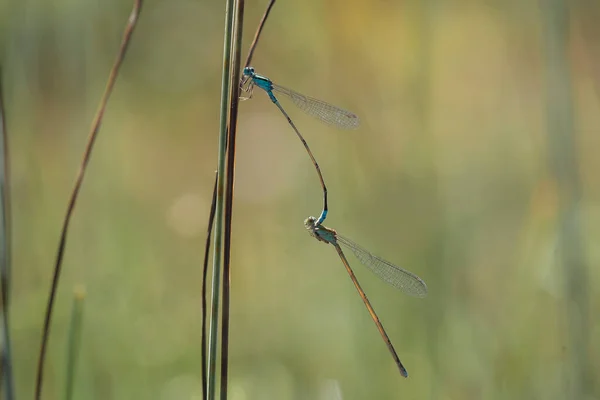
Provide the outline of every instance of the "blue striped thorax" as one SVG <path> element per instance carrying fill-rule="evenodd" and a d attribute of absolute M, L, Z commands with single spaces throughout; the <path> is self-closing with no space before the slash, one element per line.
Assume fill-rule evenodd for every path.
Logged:
<path fill-rule="evenodd" d="M 269 96 L 271 100 L 276 101 L 276 100 L 272 93 L 273 88 L 273 84 L 271 80 L 266 77 L 256 74 L 253 67 L 245 67 L 243 73 L 244 75 L 250 77 L 252 80 L 253 84 L 257 86 L 266 91 Z"/>

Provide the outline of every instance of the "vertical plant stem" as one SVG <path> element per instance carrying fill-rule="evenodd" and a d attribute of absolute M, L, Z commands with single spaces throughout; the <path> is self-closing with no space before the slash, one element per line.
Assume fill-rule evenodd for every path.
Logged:
<path fill-rule="evenodd" d="M 219 184 L 219 172 L 218 170 L 215 180 L 215 185 L 213 189 L 213 197 L 207 231 L 207 239 L 205 251 L 203 275 L 202 298 L 202 363 L 203 394 L 205 399 L 209 398 L 208 393 L 207 364 L 210 362 L 214 369 L 212 375 L 214 380 L 216 365 L 216 356 L 211 357 L 211 361 L 207 361 L 206 354 L 206 347 L 207 347 L 205 335 L 206 307 L 206 283 L 208 259 L 208 252 L 211 234 L 215 213 L 215 206 Z M 250 64 L 254 51 L 257 45 L 263 28 L 271 9 L 276 0 L 270 0 L 270 1 L 258 27 L 253 41 L 250 47 L 245 66 Z M 232 143 L 233 148 L 232 151 L 235 152 L 235 128 L 237 124 L 237 112 L 239 96 L 239 88 L 236 83 L 235 85 L 231 85 L 232 92 L 231 96 L 236 99 L 231 103 L 232 113 L 235 117 L 235 121 L 229 120 L 228 125 L 234 127 L 233 132 L 228 133 L 233 134 Z M 224 62 L 228 60 L 227 55 L 230 50 L 227 46 L 228 43 L 227 38 L 227 30 L 229 18 L 229 6 L 228 4 L 226 22 L 226 36 L 224 56 Z M 212 329 L 216 329 L 216 323 L 212 318 L 211 314 L 211 338 L 212 348 L 216 353 L 216 343 L 212 343 L 216 340 L 216 331 L 212 334 Z M 226 217 L 228 226 L 229 234 L 231 229 L 231 218 L 232 202 L 227 206 L 229 210 L 228 215 L 226 210 Z M 222 366 L 222 373 L 224 367 L 225 373 L 222 378 L 225 382 L 225 395 L 226 397 L 227 375 L 227 352 L 225 355 L 225 367 Z M 239 82 L 239 63 L 237 63 L 234 72 L 235 77 L 231 78 L 231 82 Z M 226 308 L 228 313 L 229 307 L 229 285 L 224 289 L 224 298 L 227 303 Z M 232 201 L 233 195 L 233 176 L 229 181 L 231 185 L 226 192 L 231 195 L 228 199 Z M 241 37 L 242 28 L 241 19 L 242 13 L 240 13 L 240 23 L 236 32 L 236 37 Z M 227 169 L 233 174 L 234 155 L 227 155 L 227 159 L 231 161 L 232 167 Z M 227 346 L 228 336 L 228 322 L 225 331 L 223 341 Z M 241 42 L 236 42 L 237 46 L 236 51 L 241 51 Z M 215 235 L 215 256 L 217 253 L 217 235 Z M 228 142 L 231 138 L 227 138 L 225 142 L 225 148 L 228 149 Z M 229 284 L 229 270 L 226 279 L 226 285 Z M 222 112 L 221 117 L 224 118 L 223 109 L 223 97 L 222 99 Z M 210 395 L 214 397 L 214 388 Z M 225 62 L 224 69 L 229 67 Z M 222 91 L 226 84 L 222 83 Z M 231 243 L 227 243 L 226 246 L 229 247 Z M 224 70 L 223 80 L 226 75 Z M 220 141 L 219 148 L 222 149 Z M 216 311 L 218 316 L 218 305 Z M 228 315 L 226 315 L 226 320 L 228 321 Z M 215 283 L 213 278 L 213 288 Z M 219 157 L 219 162 L 222 160 Z M 212 387 L 215 387 L 213 382 Z M 237 57 L 239 60 L 239 53 Z M 233 86 L 236 87 L 234 91 Z M 213 305 L 215 304 L 213 300 Z M 213 297 L 214 299 L 214 290 Z"/>
<path fill-rule="evenodd" d="M 230 89 L 230 109 L 228 125 L 226 182 L 225 203 L 225 218 L 223 262 L 223 294 L 222 317 L 221 364 L 221 387 L 220 396 L 221 400 L 226 400 L 227 396 L 228 372 L 228 363 L 230 304 L 231 267 L 230 263 L 233 201 L 235 166 L 235 156 L 236 134 L 239 100 L 239 91 L 240 71 L 243 24 L 244 0 L 235 0 L 234 25 L 235 29 L 233 38 L 231 82 Z"/>
<path fill-rule="evenodd" d="M 2 365 L 2 382 L 6 400 L 14 400 L 14 394 L 12 368 L 9 315 L 10 284 L 11 278 L 11 241 L 10 208 L 9 161 L 8 138 L 6 124 L 6 117 L 4 103 L 4 97 L 2 81 L 2 71 L 0 70 L 0 159 L 0 243 L 0 269 L 1 311 L 1 317 L 3 344 L 1 361 Z"/>
<path fill-rule="evenodd" d="M 221 265 L 223 230 L 223 219 L 225 201 L 224 197 L 225 187 L 225 177 L 227 142 L 227 124 L 230 105 L 230 93 L 232 36 L 234 29 L 233 10 L 234 0 L 226 0 L 226 7 L 225 29 L 224 38 L 223 67 L 221 90 L 220 125 L 220 131 L 218 153 L 217 184 L 217 193 L 215 227 L 213 261 L 212 294 L 209 339 L 208 364 L 208 379 L 207 391 L 209 400 L 214 400 L 216 393 L 216 372 L 218 337 L 220 291 L 221 287 Z"/>
<path fill-rule="evenodd" d="M 69 332 L 67 351 L 66 379 L 65 392 L 65 400 L 72 400 L 75 379 L 75 375 L 77 360 L 81 339 L 84 300 L 85 296 L 85 292 L 83 288 L 76 288 L 74 292 L 73 306 L 72 311 Z"/>
<path fill-rule="evenodd" d="M 580 224 L 581 187 L 577 157 L 576 133 L 573 109 L 573 94 L 568 46 L 569 42 L 569 4 L 564 0 L 548 0 L 541 3 L 545 6 L 539 8 L 544 18 L 546 104 L 547 108 L 547 123 L 549 167 L 556 182 L 559 203 L 558 242 L 563 270 L 567 314 L 568 360 L 565 369 L 565 380 L 567 393 L 559 397 L 579 399 L 591 396 L 595 372 L 591 361 L 589 310 L 588 279 L 583 247 L 584 239 Z"/>
<path fill-rule="evenodd" d="M 206 298 L 206 286 L 208 271 L 208 262 L 210 250 L 211 234 L 214 220 L 216 204 L 216 192 L 218 176 L 217 172 L 215 170 L 215 178 L 210 212 L 209 216 L 204 258 L 203 269 L 202 292 L 202 332 L 201 337 L 202 347 L 201 351 L 202 367 L 203 400 L 207 398 L 207 361 L 206 354 L 207 350 L 206 333 L 206 313 L 207 309 Z"/>
<path fill-rule="evenodd" d="M 93 121 L 78 173 L 72 190 L 61 230 L 60 239 L 54 266 L 52 282 L 46 310 L 38 361 L 35 388 L 35 399 L 39 400 L 41 397 L 45 359 L 51 324 L 53 308 L 59 281 L 66 244 L 68 230 L 85 174 L 101 124 L 108 100 L 114 87 L 118 74 L 126 53 L 142 7 L 143 0 L 134 0 L 134 5 L 125 28 L 120 48 L 108 78 L 106 87 L 101 99 L 99 107 Z"/>

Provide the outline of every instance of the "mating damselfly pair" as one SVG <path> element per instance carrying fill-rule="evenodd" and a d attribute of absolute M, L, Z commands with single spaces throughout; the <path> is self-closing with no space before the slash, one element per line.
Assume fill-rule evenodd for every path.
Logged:
<path fill-rule="evenodd" d="M 275 93 L 288 97 L 298 108 L 321 121 L 341 129 L 356 129 L 359 125 L 359 119 L 355 114 L 329 104 L 323 101 L 312 98 L 273 83 L 269 78 L 256 74 L 254 68 L 246 67 L 243 72 L 244 76 L 240 88 L 249 95 L 243 99 L 252 98 L 253 89 L 256 85 L 265 91 L 273 103 L 277 106 L 301 141 L 309 155 L 319 177 L 323 193 L 323 210 L 318 218 L 310 217 L 305 220 L 305 227 L 313 237 L 320 241 L 334 246 L 352 281 L 389 350 L 402 376 L 407 377 L 408 373 L 399 358 L 380 320 L 359 283 L 343 252 L 342 247 L 349 249 L 356 257 L 364 265 L 382 280 L 409 295 L 423 298 L 427 293 L 427 287 L 424 281 L 416 275 L 381 258 L 371 253 L 352 241 L 339 234 L 334 230 L 322 225 L 328 213 L 327 190 L 321 170 L 307 143 L 287 113 L 281 105 Z"/>

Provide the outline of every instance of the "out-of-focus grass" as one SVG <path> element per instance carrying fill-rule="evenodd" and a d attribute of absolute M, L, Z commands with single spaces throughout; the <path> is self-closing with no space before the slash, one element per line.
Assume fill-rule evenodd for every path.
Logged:
<path fill-rule="evenodd" d="M 77 364 L 81 337 L 82 335 L 82 321 L 85 293 L 84 287 L 78 287 L 74 290 L 72 311 L 69 328 L 66 363 L 65 372 L 66 376 L 65 387 L 65 400 L 71 400 L 73 397 L 73 391 L 76 380 Z"/>
<path fill-rule="evenodd" d="M 427 281 L 431 294 L 423 300 L 409 298 L 383 284 L 350 259 L 411 376 L 402 380 L 332 249 L 318 244 L 305 233 L 302 220 L 320 209 L 319 185 L 309 161 L 289 127 L 262 93 L 242 105 L 239 128 L 234 234 L 230 378 L 232 399 L 334 399 L 340 392 L 343 399 L 426 398 L 477 399 L 564 398 L 569 386 L 564 377 L 569 351 L 563 272 L 556 252 L 557 204 L 555 184 L 547 163 L 541 17 L 532 4 L 452 3 L 421 9 L 420 2 L 278 2 L 253 62 L 258 71 L 285 85 L 355 111 L 364 123 L 355 133 L 333 131 L 291 110 L 321 165 L 330 193 L 329 225 L 386 258 L 414 271 Z M 200 288 L 202 247 L 216 158 L 223 9 L 218 3 L 181 1 L 148 2 L 108 110 L 73 221 L 51 339 L 46 384 L 48 399 L 62 394 L 65 346 L 73 283 L 86 282 L 86 314 L 74 398 L 157 399 L 200 397 Z M 37 2 L 2 4 L 5 88 L 12 156 L 14 251 L 12 319 L 16 384 L 19 396 L 30 396 L 45 300 L 62 216 L 88 128 L 131 5 L 126 2 Z M 583 187 L 582 212 L 589 272 L 591 355 L 598 366 L 600 324 L 593 317 L 600 308 L 598 262 L 600 255 L 593 245 L 600 237 L 598 162 L 598 99 L 592 85 L 595 69 L 575 14 L 570 42 L 580 175 Z M 265 4 L 248 4 L 245 28 L 249 40 Z"/>

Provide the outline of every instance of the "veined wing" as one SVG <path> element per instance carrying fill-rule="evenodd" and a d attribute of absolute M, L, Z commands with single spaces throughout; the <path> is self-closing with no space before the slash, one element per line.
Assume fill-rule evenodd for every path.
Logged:
<path fill-rule="evenodd" d="M 348 111 L 344 110 L 320 100 L 306 96 L 287 88 L 273 84 L 273 91 L 284 95 L 291 99 L 295 105 L 306 113 L 321 120 L 326 123 L 342 129 L 354 129 L 358 128 L 360 121 L 356 115 Z"/>
<path fill-rule="evenodd" d="M 371 253 L 352 241 L 342 236 L 337 235 L 337 242 L 352 251 L 362 264 L 368 268 L 381 279 L 387 283 L 401 290 L 406 294 L 417 297 L 425 297 L 427 294 L 427 286 L 423 280 L 416 275 L 381 258 Z"/>

